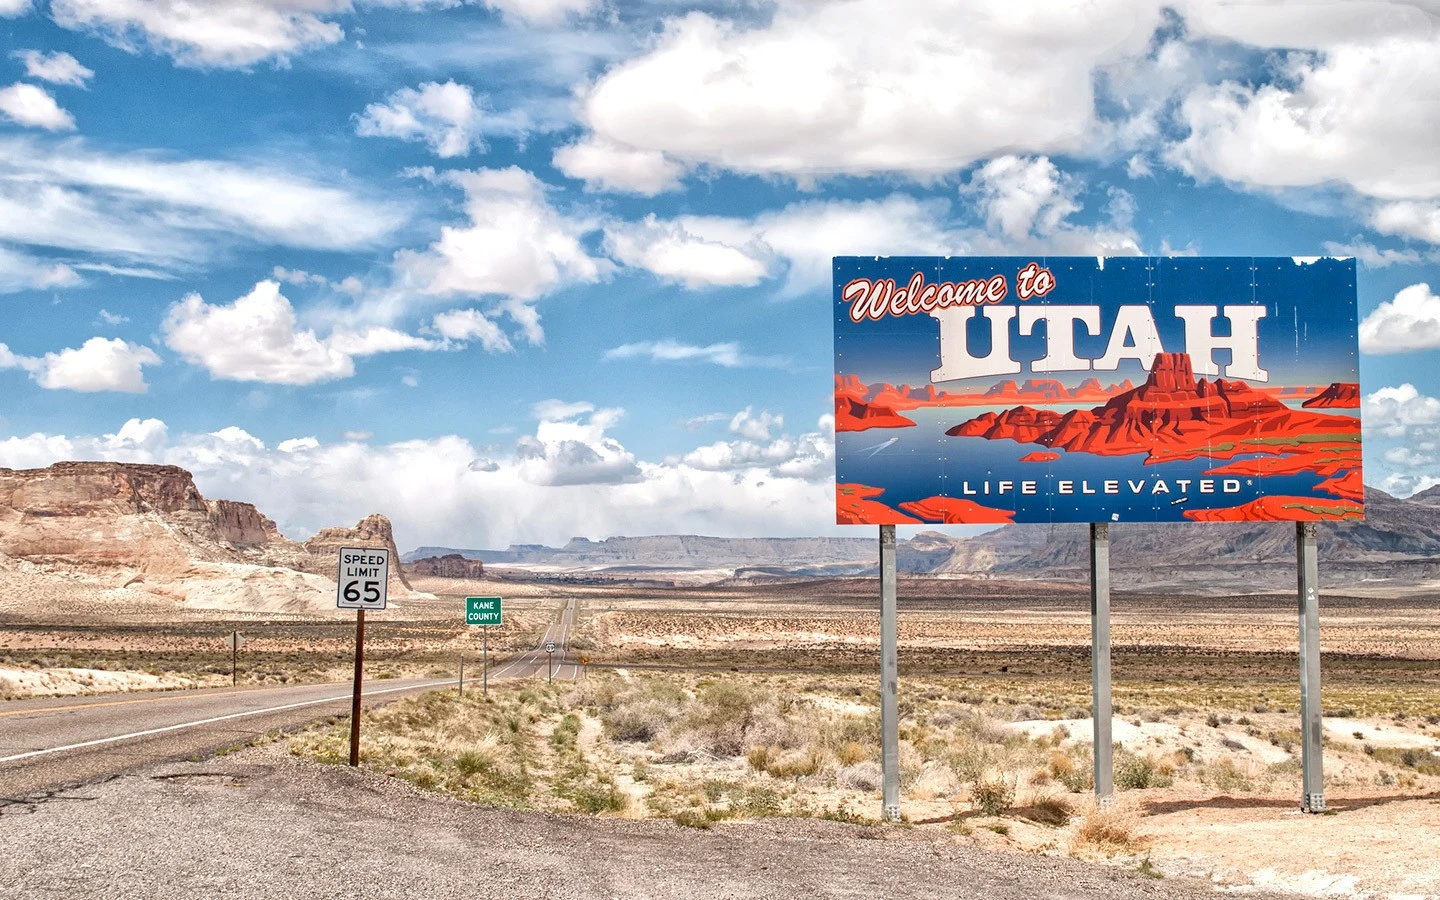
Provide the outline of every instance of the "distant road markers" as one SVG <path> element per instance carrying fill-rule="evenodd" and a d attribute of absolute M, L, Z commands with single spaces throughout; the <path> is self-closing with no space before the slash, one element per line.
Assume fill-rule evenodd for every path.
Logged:
<path fill-rule="evenodd" d="M 359 765 L 359 753 L 364 637 L 364 618 L 366 609 L 385 610 L 387 602 L 389 550 L 384 548 L 350 548 L 342 547 L 339 552 L 337 578 L 337 607 L 341 609 L 353 609 L 357 611 L 349 764 L 354 767 Z"/>
<path fill-rule="evenodd" d="M 466 625 L 482 625 L 482 693 L 488 697 L 488 626 L 503 624 L 503 602 L 501 597 L 466 597 Z M 462 657 L 460 692 L 463 696 L 463 655 Z"/>

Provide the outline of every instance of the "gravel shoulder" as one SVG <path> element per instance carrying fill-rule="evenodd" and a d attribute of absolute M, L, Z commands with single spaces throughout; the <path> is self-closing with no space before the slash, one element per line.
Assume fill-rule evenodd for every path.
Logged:
<path fill-rule="evenodd" d="M 567 816 L 480 806 L 429 794 L 383 774 L 295 760 L 277 743 L 199 762 L 167 763 L 0 811 L 0 893 L 12 898 L 262 898 L 601 898 L 665 900 L 975 896 L 1003 900 L 1039 898 L 1192 898 L 1217 896 L 1209 883 L 1174 878 L 1157 880 L 1131 870 L 1058 857 L 986 852 L 932 832 L 788 819 L 723 824 L 704 832 L 667 822 Z"/>

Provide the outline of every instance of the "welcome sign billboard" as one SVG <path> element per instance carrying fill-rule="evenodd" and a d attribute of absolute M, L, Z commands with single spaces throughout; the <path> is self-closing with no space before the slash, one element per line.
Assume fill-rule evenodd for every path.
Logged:
<path fill-rule="evenodd" d="M 1363 518 L 1355 270 L 1352 258 L 838 257 L 834 259 L 836 515 L 840 524 L 1000 523 L 1150 521 L 1313 521 Z"/>

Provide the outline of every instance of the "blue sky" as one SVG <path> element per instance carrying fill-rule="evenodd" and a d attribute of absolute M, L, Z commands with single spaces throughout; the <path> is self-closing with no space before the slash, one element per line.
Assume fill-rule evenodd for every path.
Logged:
<path fill-rule="evenodd" d="M 171 462 L 191 468 L 206 495 L 253 501 L 295 537 L 378 510 L 394 518 L 400 543 L 481 546 L 674 531 L 743 535 L 843 533 L 832 522 L 830 256 L 850 254 L 1054 254 L 1353 255 L 1358 257 L 1367 481 L 1401 496 L 1440 482 L 1440 253 L 1440 41 L 1431 4 L 1106 0 L 1028 6 L 995 0 L 850 0 L 714 3 L 526 0 L 354 3 L 349 0 L 0 0 L 0 465 L 29 468 L 72 457 Z"/>

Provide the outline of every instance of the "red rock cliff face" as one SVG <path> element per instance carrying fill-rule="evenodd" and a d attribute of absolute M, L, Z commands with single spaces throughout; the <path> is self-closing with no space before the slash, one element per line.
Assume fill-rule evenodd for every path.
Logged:
<path fill-rule="evenodd" d="M 237 545 L 256 546 L 265 544 L 279 536 L 274 522 L 261 514 L 253 504 L 224 500 L 207 501 L 206 505 L 210 522 L 220 540 Z"/>
<path fill-rule="evenodd" d="M 103 462 L 62 462 L 45 469 L 27 470 L 0 469 L 0 553 L 20 558 L 86 566 L 123 567 L 146 571 L 181 571 L 193 561 L 238 561 L 286 565 L 299 549 L 276 533 L 274 525 L 249 504 L 204 499 L 187 470 L 172 466 Z"/>
<path fill-rule="evenodd" d="M 364 547 L 387 548 L 391 553 L 390 580 L 392 589 L 397 582 L 409 591 L 411 586 L 403 572 L 390 521 L 383 515 L 373 514 L 363 519 L 352 528 L 339 527 L 323 529 L 302 545 L 312 559 L 306 570 L 332 578 L 336 576 L 339 550 L 343 547 Z"/>

